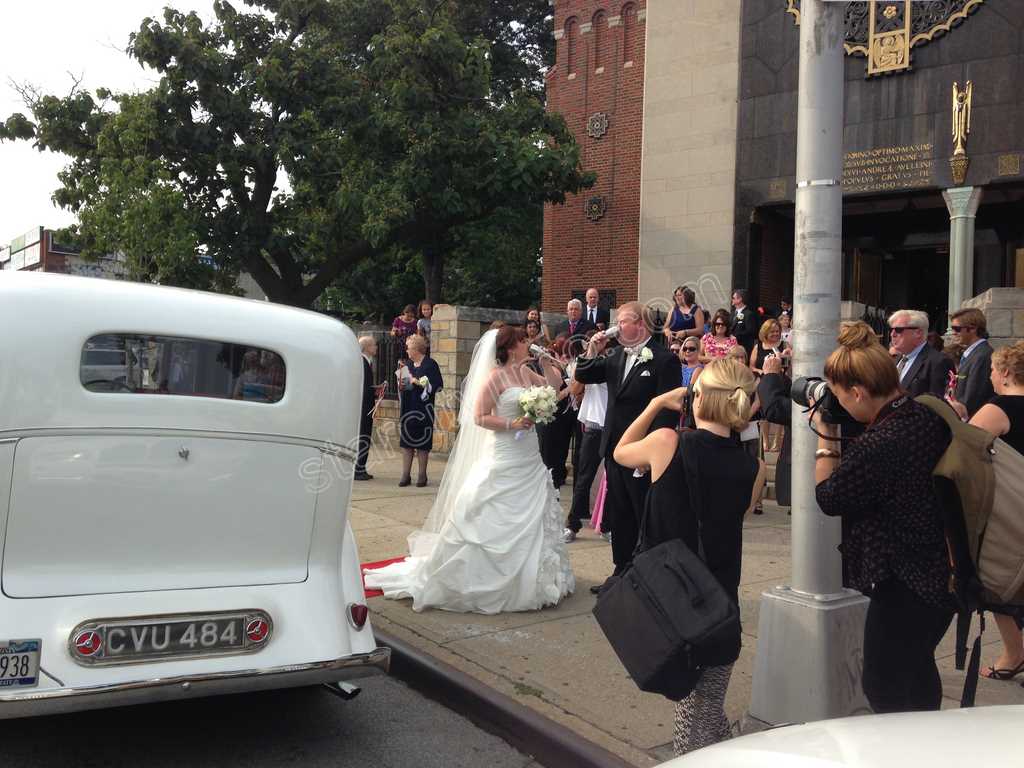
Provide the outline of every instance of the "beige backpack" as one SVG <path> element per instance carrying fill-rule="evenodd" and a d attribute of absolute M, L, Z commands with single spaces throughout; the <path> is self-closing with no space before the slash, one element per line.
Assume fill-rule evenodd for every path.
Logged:
<path fill-rule="evenodd" d="M 942 507 L 951 567 L 951 589 L 960 607 L 957 623 L 956 665 L 959 670 L 964 668 L 971 613 L 982 613 L 980 629 L 984 630 L 984 611 L 991 610 L 1024 617 L 1024 457 L 1005 442 L 982 429 L 962 422 L 949 405 L 932 395 L 923 395 L 915 399 L 944 419 L 952 432 L 952 441 L 932 472 Z M 980 656 L 980 634 L 974 644 L 962 706 L 972 706 Z"/>

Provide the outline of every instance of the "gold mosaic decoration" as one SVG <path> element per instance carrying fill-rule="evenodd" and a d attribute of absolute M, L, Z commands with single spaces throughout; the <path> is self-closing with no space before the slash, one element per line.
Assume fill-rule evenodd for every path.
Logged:
<path fill-rule="evenodd" d="M 861 0 L 846 4 L 846 31 L 844 48 L 847 55 L 860 55 L 867 58 L 867 76 L 898 73 L 911 69 L 911 50 L 948 32 L 983 4 L 984 0 L 932 0 L 914 3 L 909 0 Z M 796 25 L 800 23 L 800 0 L 785 0 L 787 13 L 793 14 Z"/>

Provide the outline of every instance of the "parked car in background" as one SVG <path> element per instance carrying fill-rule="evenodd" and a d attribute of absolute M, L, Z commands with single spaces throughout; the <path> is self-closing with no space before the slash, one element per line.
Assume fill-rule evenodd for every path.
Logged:
<path fill-rule="evenodd" d="M 80 371 L 80 376 L 84 386 L 92 391 L 107 391 L 119 385 L 127 382 L 129 374 L 128 358 L 130 353 L 124 349 L 112 349 L 89 347 L 82 350 L 82 357 Z"/>
<path fill-rule="evenodd" d="M 390 651 L 376 646 L 368 616 L 348 508 L 358 429 L 362 361 L 354 336 L 344 325 L 324 316 L 283 306 L 193 291 L 47 274 L 20 273 L 0 278 L 0 319 L 6 331 L 0 343 L 0 537 L 3 543 L 0 601 L 0 718 L 346 680 L 387 671 Z"/>

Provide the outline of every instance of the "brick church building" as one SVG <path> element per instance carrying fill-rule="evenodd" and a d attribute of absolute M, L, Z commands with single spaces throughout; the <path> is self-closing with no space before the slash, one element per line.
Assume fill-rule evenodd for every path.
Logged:
<path fill-rule="evenodd" d="M 594 285 L 609 306 L 636 299 L 669 301 L 675 285 L 691 285 L 706 308 L 727 307 L 731 287 L 749 287 L 757 303 L 768 307 L 792 292 L 800 0 L 552 0 L 557 60 L 546 76 L 549 109 L 563 114 L 581 147 L 583 167 L 598 173 L 595 187 L 545 210 L 542 309 L 563 312 L 566 301 Z M 928 310 L 938 331 L 952 302 L 950 274 L 968 275 L 966 297 L 993 287 L 1024 287 L 1024 126 L 1024 90 L 1018 86 L 1024 67 L 1024 3 L 1019 0 L 941 0 L 921 4 L 904 0 L 864 0 L 846 5 L 845 146 L 843 233 L 843 298 L 877 311 L 907 306 Z M 971 130 L 964 147 L 970 165 L 954 169 L 951 107 L 954 91 L 971 82 Z M 974 237 L 965 255 L 950 252 L 951 217 L 974 217 Z"/>
<path fill-rule="evenodd" d="M 545 260 L 542 304 L 545 311 L 564 311 L 567 299 L 584 294 L 592 279 L 601 286 L 603 303 L 613 306 L 637 297 L 638 281 L 640 214 L 640 171 L 643 107 L 646 0 L 615 1 L 597 0 L 559 0 L 554 3 L 556 63 L 547 74 L 548 109 L 562 114 L 579 141 L 584 168 L 598 172 L 596 186 L 562 205 L 546 207 L 543 244 Z"/>

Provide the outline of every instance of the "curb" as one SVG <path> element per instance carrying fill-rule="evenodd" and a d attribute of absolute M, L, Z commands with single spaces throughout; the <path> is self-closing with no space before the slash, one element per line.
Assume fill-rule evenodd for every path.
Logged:
<path fill-rule="evenodd" d="M 392 651 L 390 673 L 421 693 L 463 716 L 484 730 L 504 740 L 517 749 L 532 756 L 546 768 L 579 768 L 586 765 L 595 768 L 636 768 L 617 755 L 591 742 L 568 728 L 545 717 L 534 710 L 493 689 L 467 674 L 435 658 L 386 632 L 375 628 L 374 634 L 379 644 L 389 647 Z"/>

